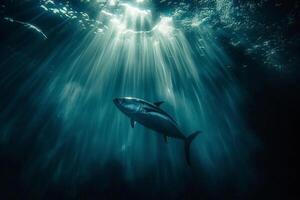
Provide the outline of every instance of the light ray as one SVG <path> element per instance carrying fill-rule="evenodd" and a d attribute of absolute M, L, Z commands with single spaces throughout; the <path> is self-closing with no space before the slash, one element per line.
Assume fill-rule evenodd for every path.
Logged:
<path fill-rule="evenodd" d="M 92 30 L 83 38 L 76 35 L 68 42 L 64 43 L 62 48 L 44 62 L 44 68 L 57 60 L 62 60 L 58 65 L 57 75 L 43 81 L 42 88 L 35 91 L 33 102 L 39 102 L 40 107 L 35 120 L 39 119 L 48 108 L 53 108 L 54 116 L 50 119 L 60 125 L 55 141 L 50 151 L 48 146 L 44 147 L 42 142 L 36 146 L 40 154 L 33 166 L 42 170 L 52 171 L 52 178 L 58 180 L 71 178 L 75 182 L 87 173 L 90 166 L 96 163 L 100 170 L 114 160 L 120 163 L 128 181 L 138 179 L 149 171 L 154 169 L 156 178 L 161 180 L 160 184 L 174 180 L 182 180 L 191 172 L 185 162 L 182 141 L 172 140 L 166 145 L 161 136 L 139 125 L 132 129 L 128 119 L 115 108 L 112 101 L 117 96 L 133 96 L 152 101 L 162 100 L 166 102 L 164 109 L 174 116 L 186 136 L 197 130 L 202 130 L 203 134 L 192 144 L 192 162 L 196 169 L 202 169 L 195 172 L 195 176 L 200 176 L 204 171 L 211 183 L 216 183 L 219 176 L 226 176 L 226 172 L 239 168 L 236 176 L 241 179 L 248 176 L 246 158 L 252 147 L 249 142 L 239 111 L 236 107 L 240 100 L 239 89 L 230 75 L 224 68 L 231 62 L 224 50 L 220 49 L 218 43 L 214 38 L 213 32 L 201 25 L 203 21 L 194 23 L 197 42 L 191 43 L 183 31 L 175 27 L 172 16 L 161 16 L 160 21 L 154 22 L 151 10 L 146 10 L 116 1 L 110 1 L 111 7 L 117 6 L 125 8 L 122 13 L 113 12 L 114 10 L 102 10 L 99 15 L 105 15 L 109 19 L 105 29 L 101 34 L 93 34 Z M 40 141 L 45 140 L 46 127 L 40 136 Z M 33 120 L 31 127 L 37 122 Z M 34 74 L 32 79 L 36 79 Z M 76 49 L 71 48 L 75 45 Z"/>

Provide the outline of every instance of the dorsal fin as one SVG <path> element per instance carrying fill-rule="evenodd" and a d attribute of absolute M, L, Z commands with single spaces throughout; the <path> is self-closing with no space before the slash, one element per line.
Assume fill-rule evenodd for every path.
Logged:
<path fill-rule="evenodd" d="M 152 103 L 158 107 L 163 103 L 165 102 L 163 101 L 160 101 Z"/>

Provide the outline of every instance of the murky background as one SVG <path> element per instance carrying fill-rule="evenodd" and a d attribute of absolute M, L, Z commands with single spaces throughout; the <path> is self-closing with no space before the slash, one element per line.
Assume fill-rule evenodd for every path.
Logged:
<path fill-rule="evenodd" d="M 22 1 L 6 0 L 0 2 L 1 30 L 0 57 L 1 69 L 0 128 L 1 184 L 4 198 L 77 199 L 126 199 L 130 198 L 149 199 L 239 199 L 282 198 L 291 193 L 287 185 L 293 172 L 290 161 L 295 154 L 290 140 L 296 126 L 299 96 L 298 90 L 299 72 L 299 3 L 267 0 L 253 1 L 223 0 L 167 1 L 142 0 L 126 1 L 83 0 L 79 1 L 51 0 L 32 0 Z M 172 138 L 165 143 L 162 136 L 138 124 L 133 130 L 130 125 L 130 120 L 115 107 L 111 99 L 122 96 L 131 96 L 141 98 L 151 102 L 164 101 L 161 107 L 176 119 L 182 132 L 187 136 L 198 129 L 204 132 L 196 138 L 191 147 L 191 168 L 185 163 L 183 142 Z"/>

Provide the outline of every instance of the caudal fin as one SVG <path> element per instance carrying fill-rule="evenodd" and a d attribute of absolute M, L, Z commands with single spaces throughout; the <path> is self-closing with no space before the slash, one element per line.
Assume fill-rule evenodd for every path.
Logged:
<path fill-rule="evenodd" d="M 191 143 L 200 132 L 201 134 L 201 131 L 197 131 L 188 136 L 185 140 L 185 152 L 186 160 L 189 166 L 191 165 L 190 160 L 190 145 Z"/>

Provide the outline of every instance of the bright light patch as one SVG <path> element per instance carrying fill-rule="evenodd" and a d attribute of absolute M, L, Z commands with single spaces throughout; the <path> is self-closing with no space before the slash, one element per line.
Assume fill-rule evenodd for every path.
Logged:
<path fill-rule="evenodd" d="M 118 0 L 109 0 L 108 3 L 110 6 L 116 6 L 118 2 Z"/>
<path fill-rule="evenodd" d="M 161 17 L 161 19 L 159 23 L 153 28 L 157 30 L 160 32 L 160 33 L 166 36 L 166 35 L 170 35 L 173 32 L 174 28 L 172 22 L 172 18 L 170 17 Z"/>
<path fill-rule="evenodd" d="M 126 11 L 124 12 L 129 13 L 132 15 L 139 16 L 145 16 L 150 14 L 151 13 L 150 10 L 143 10 L 136 7 L 130 5 L 126 3 L 124 3 L 120 4 L 120 5 L 125 7 Z"/>
<path fill-rule="evenodd" d="M 144 30 L 140 27 L 144 27 L 145 23 L 153 24 L 152 23 L 152 18 L 151 11 L 149 10 L 144 10 L 130 5 L 125 3 L 119 4 L 124 8 L 124 12 L 122 14 L 118 14 L 118 15 L 110 13 L 106 11 L 102 11 L 102 15 L 103 14 L 111 18 L 110 20 L 111 22 L 112 30 L 116 30 L 118 32 L 117 33 L 116 37 L 120 36 L 120 34 L 132 36 L 138 34 L 142 35 L 147 34 L 153 31 L 154 30 Z"/>
<path fill-rule="evenodd" d="M 113 25 L 113 27 L 114 27 L 119 31 L 117 32 L 121 32 L 121 33 L 126 30 L 126 28 L 125 24 L 120 21 L 119 19 L 115 18 L 114 17 L 111 21 Z"/>

